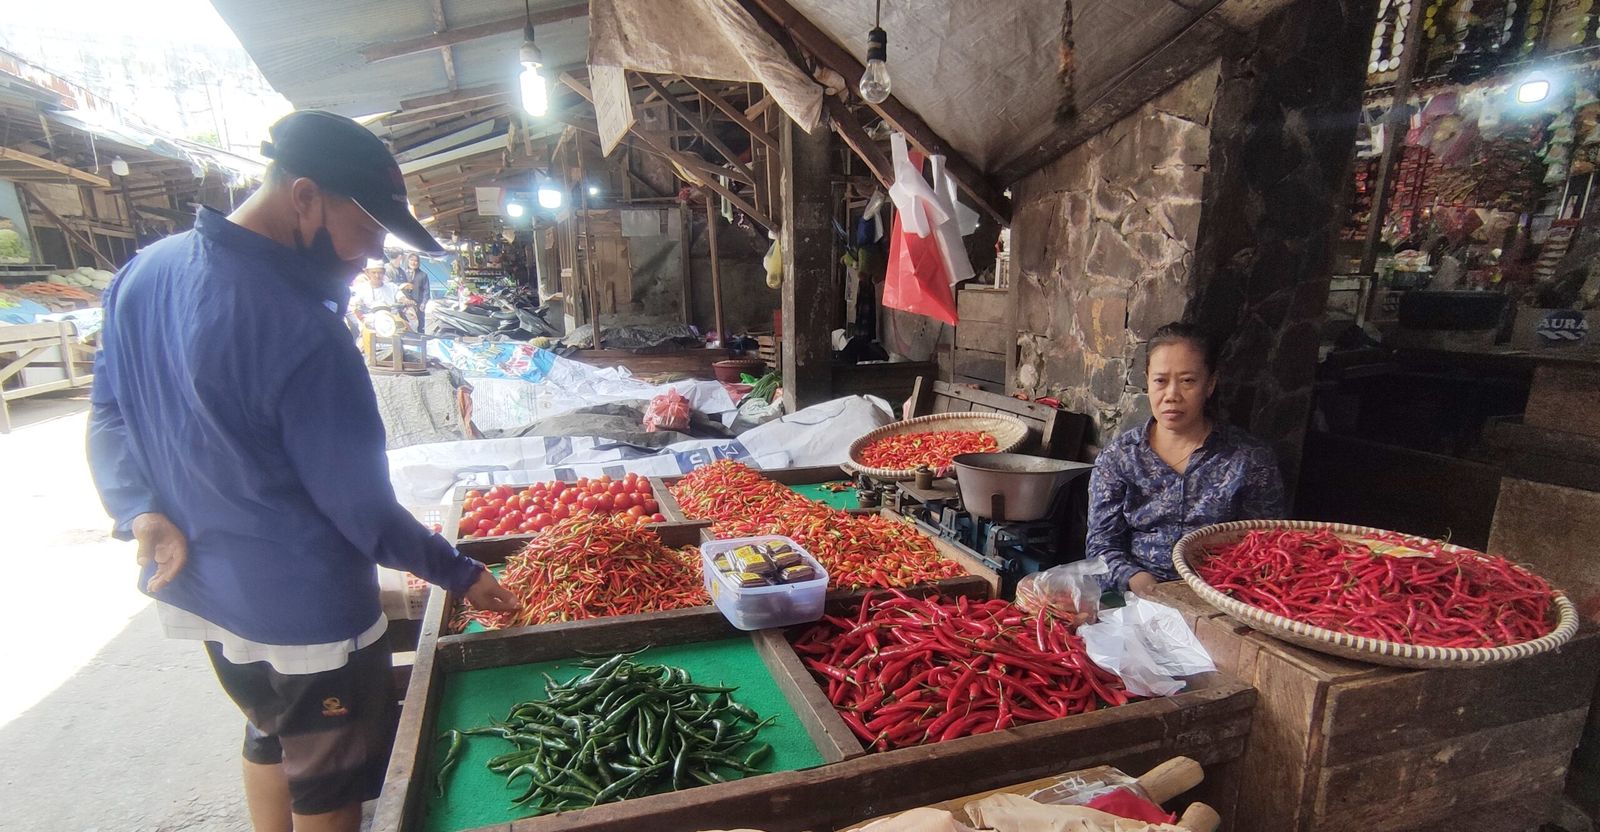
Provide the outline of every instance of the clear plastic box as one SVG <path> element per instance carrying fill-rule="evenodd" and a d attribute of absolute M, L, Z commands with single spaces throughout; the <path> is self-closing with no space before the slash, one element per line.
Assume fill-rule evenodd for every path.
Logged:
<path fill-rule="evenodd" d="M 805 549 L 790 538 L 774 535 L 707 541 L 701 545 L 703 581 L 714 603 L 735 628 L 748 631 L 806 623 L 818 620 L 822 617 L 829 577 L 825 568 Z M 739 586 L 716 568 L 712 561 L 718 555 L 748 544 L 770 545 L 776 543 L 785 543 L 801 554 L 803 561 L 816 571 L 817 577 L 812 580 L 782 585 L 744 588 Z"/>

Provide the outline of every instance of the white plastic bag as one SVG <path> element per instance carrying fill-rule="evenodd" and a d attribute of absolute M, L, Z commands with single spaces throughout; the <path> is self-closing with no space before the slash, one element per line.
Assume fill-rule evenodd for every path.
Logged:
<path fill-rule="evenodd" d="M 1126 607 L 1103 612 L 1098 623 L 1081 627 L 1077 633 L 1084 639 L 1087 654 L 1096 664 L 1121 678 L 1129 692 L 1141 696 L 1170 696 L 1182 690 L 1185 685 L 1178 677 L 1214 671 L 1216 665 L 1176 609 L 1129 594 Z"/>

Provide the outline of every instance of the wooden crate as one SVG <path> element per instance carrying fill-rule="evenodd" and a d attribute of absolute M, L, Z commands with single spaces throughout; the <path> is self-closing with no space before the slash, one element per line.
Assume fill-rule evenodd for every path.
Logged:
<path fill-rule="evenodd" d="M 804 485 L 822 483 L 851 478 L 840 466 L 802 466 L 781 469 L 759 470 L 764 477 L 785 485 Z M 682 480 L 681 476 L 668 477 L 650 477 L 652 488 L 663 515 L 670 521 L 692 522 L 670 491 L 670 487 Z M 846 509 L 856 514 L 875 513 L 875 508 Z"/>
<path fill-rule="evenodd" d="M 1347 661 L 1296 647 L 1253 630 L 1205 604 L 1183 583 L 1158 586 L 1154 598 L 1181 611 L 1222 671 L 1256 686 L 1260 703 L 1250 747 L 1238 771 L 1241 800 L 1229 827 L 1240 832 L 1279 832 L 1532 830 L 1551 818 L 1583 726 L 1600 666 L 1600 630 L 1588 626 L 1561 650 L 1517 662 L 1472 669 L 1417 671 Z"/>
<path fill-rule="evenodd" d="M 466 493 L 473 490 L 483 491 L 495 485 L 503 485 L 518 491 L 529 487 L 532 483 L 516 484 L 496 483 L 489 486 L 475 486 L 459 485 L 454 488 L 451 503 L 442 522 L 443 529 L 441 533 L 445 539 L 458 547 L 467 544 L 507 541 L 515 543 L 509 551 L 514 551 L 536 535 L 528 534 L 508 535 L 497 537 L 459 538 L 458 532 L 463 512 L 463 505 Z M 676 518 L 666 513 L 665 503 L 658 505 L 659 512 L 667 518 L 665 523 L 647 525 L 648 528 L 659 528 L 664 525 L 685 523 L 681 518 Z M 703 522 L 690 521 L 688 525 L 703 526 Z M 479 548 L 474 551 L 498 551 L 492 548 L 487 549 Z"/>
<path fill-rule="evenodd" d="M 934 745 L 866 755 L 778 630 L 751 634 L 767 668 L 828 763 L 812 769 L 778 773 L 492 827 L 497 832 L 726 828 L 749 827 L 775 832 L 845 828 L 869 818 L 1075 768 L 1104 764 L 1140 771 L 1178 754 L 1191 756 L 1208 766 L 1208 777 L 1220 785 L 1230 781 L 1223 772 L 1244 753 L 1255 699 L 1252 689 L 1219 673 L 1195 678 L 1186 693 Z M 719 639 L 739 634 L 723 620 L 688 611 L 552 625 L 513 635 L 490 634 L 448 642 L 429 631 L 438 616 L 429 614 L 387 777 L 372 827 L 375 832 L 409 832 L 418 828 L 432 743 L 442 677 L 448 673 L 659 645 Z M 1210 790 L 1202 797 L 1226 813 L 1233 805 Z M 854 600 L 830 598 L 829 609 L 839 610 Z M 987 587 L 972 586 L 967 594 L 986 598 Z"/>
<path fill-rule="evenodd" d="M 434 585 L 424 618 L 437 638 L 451 644 L 458 640 L 480 638 L 492 636 L 498 638 L 512 637 L 540 627 L 518 627 L 484 633 L 464 634 L 449 634 L 449 622 L 462 602 L 461 596 Z M 500 564 L 523 548 L 532 536 L 503 537 L 462 540 L 456 544 L 459 551 L 489 566 Z M 671 547 L 696 546 L 702 541 L 703 523 L 662 523 L 645 527 L 654 531 L 663 544 Z M 712 605 L 695 608 L 705 615 L 720 617 L 720 612 Z M 622 616 L 617 618 L 647 618 L 665 613 L 648 613 L 640 616 Z M 436 606 L 433 596 L 442 597 L 444 602 Z"/>
<path fill-rule="evenodd" d="M 371 829 L 377 832 L 410 832 L 420 828 L 431 755 L 436 752 L 435 725 L 445 674 L 639 649 L 643 647 L 693 643 L 746 636 L 753 639 L 765 665 L 826 762 L 840 761 L 861 750 L 839 741 L 851 733 L 824 699 L 799 695 L 806 690 L 793 679 L 799 663 L 778 631 L 746 633 L 733 629 L 714 609 L 709 616 L 700 609 L 572 622 L 448 639 L 439 637 L 437 623 L 445 613 L 446 595 L 437 591 L 432 596 L 382 792 Z M 584 819 L 592 812 L 601 812 L 637 823 L 659 811 L 724 799 L 762 790 L 760 781 L 777 774 L 637 799 L 594 809 L 518 821 L 510 827 L 520 831 L 585 828 Z M 505 832 L 504 825 L 489 828 Z"/>

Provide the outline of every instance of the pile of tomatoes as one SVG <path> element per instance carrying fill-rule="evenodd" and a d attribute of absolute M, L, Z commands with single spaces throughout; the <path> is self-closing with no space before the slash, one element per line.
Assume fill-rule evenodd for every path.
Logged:
<path fill-rule="evenodd" d="M 632 473 L 617 481 L 605 475 L 595 479 L 583 478 L 571 483 L 558 481 L 539 483 L 520 489 L 499 484 L 485 491 L 469 490 L 464 497 L 458 539 L 536 534 L 568 517 L 590 514 L 609 515 L 627 518 L 640 525 L 665 521 L 653 493 L 649 480 Z"/>

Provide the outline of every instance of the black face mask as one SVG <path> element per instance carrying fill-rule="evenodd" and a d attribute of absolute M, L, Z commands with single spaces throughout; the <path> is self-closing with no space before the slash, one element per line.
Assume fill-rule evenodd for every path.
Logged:
<path fill-rule="evenodd" d="M 364 259 L 349 261 L 341 259 L 332 242 L 330 233 L 325 225 L 317 230 L 308 246 L 305 242 L 298 228 L 293 231 L 297 252 L 305 259 L 312 278 L 318 282 L 348 286 L 356 274 L 361 271 L 365 263 Z"/>

